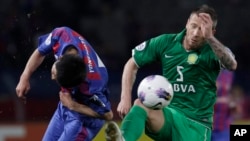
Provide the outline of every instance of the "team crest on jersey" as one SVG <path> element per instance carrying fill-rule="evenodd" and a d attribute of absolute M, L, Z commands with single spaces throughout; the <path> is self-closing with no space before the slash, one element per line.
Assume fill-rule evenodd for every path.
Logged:
<path fill-rule="evenodd" d="M 188 55 L 187 63 L 188 62 L 190 64 L 196 64 L 196 63 L 198 59 L 198 55 L 196 53 L 192 53 Z"/>
<path fill-rule="evenodd" d="M 142 51 L 146 46 L 146 42 L 144 42 L 135 47 L 137 49 L 135 50 Z"/>

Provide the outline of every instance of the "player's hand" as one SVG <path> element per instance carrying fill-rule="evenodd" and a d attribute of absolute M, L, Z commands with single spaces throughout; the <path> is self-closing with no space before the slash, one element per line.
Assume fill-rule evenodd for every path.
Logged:
<path fill-rule="evenodd" d="M 123 120 L 124 117 L 129 111 L 131 107 L 131 100 L 129 100 L 121 99 L 120 103 L 118 104 L 117 111 L 121 119 L 122 118 Z"/>
<path fill-rule="evenodd" d="M 72 110 L 73 110 L 74 106 L 74 102 L 69 92 L 65 91 L 61 91 L 59 92 L 60 100 L 64 106 Z"/>
<path fill-rule="evenodd" d="M 21 78 L 16 88 L 16 93 L 19 98 L 21 98 L 24 102 L 25 104 L 26 102 L 26 95 L 30 89 L 30 85 L 29 80 L 23 80 Z"/>
<path fill-rule="evenodd" d="M 200 13 L 199 15 L 199 19 L 200 18 L 202 22 L 201 29 L 203 36 L 205 39 L 209 39 L 209 38 L 213 37 L 214 33 L 213 28 L 213 22 L 210 15 L 206 13 Z"/>

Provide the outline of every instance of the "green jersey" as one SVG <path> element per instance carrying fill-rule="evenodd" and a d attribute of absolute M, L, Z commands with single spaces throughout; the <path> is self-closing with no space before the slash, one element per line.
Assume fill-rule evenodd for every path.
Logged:
<path fill-rule="evenodd" d="M 182 112 L 187 116 L 200 122 L 210 127 L 212 126 L 213 110 L 214 105 L 216 98 L 216 79 L 219 73 L 220 69 L 220 64 L 218 59 L 208 44 L 204 44 L 200 49 L 193 51 L 186 51 L 182 45 L 182 42 L 186 32 L 185 30 L 180 33 L 176 34 L 164 34 L 156 37 L 144 42 L 133 49 L 133 57 L 136 64 L 140 67 L 156 62 L 160 62 L 162 66 L 162 70 L 163 74 L 171 83 L 173 87 L 174 92 L 174 96 L 171 103 L 170 103 L 169 107 L 174 108 Z"/>

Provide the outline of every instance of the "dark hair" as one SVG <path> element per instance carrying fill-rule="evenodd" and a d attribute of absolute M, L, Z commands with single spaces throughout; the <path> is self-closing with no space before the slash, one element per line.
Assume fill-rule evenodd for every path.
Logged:
<path fill-rule="evenodd" d="M 77 55 L 71 54 L 64 54 L 55 65 L 57 72 L 56 76 L 56 80 L 59 84 L 61 86 L 67 88 L 73 87 L 79 85 L 86 77 L 86 66 L 81 57 Z"/>
<path fill-rule="evenodd" d="M 218 19 L 217 14 L 214 8 L 207 6 L 209 5 L 204 4 L 199 7 L 193 10 L 191 14 L 197 13 L 196 14 L 202 13 L 206 13 L 209 14 L 213 22 L 213 28 L 215 29 L 217 25 Z"/>

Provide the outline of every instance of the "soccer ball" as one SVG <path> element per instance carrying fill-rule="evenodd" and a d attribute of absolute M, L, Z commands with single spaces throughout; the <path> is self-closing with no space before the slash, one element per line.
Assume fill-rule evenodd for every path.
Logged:
<path fill-rule="evenodd" d="M 156 110 L 161 109 L 169 105 L 173 97 L 173 89 L 171 84 L 164 76 L 158 75 L 151 75 L 146 77 L 140 82 L 140 83 L 138 87 L 137 92 L 138 97 L 145 107 Z"/>

